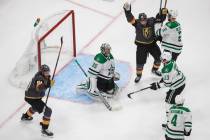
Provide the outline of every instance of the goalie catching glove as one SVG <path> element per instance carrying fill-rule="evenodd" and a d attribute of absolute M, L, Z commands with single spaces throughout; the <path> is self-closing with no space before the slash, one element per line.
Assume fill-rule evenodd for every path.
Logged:
<path fill-rule="evenodd" d="M 149 85 L 151 85 L 150 89 L 155 90 L 159 89 L 160 87 L 161 89 L 159 82 L 155 82 L 151 84 Z"/>

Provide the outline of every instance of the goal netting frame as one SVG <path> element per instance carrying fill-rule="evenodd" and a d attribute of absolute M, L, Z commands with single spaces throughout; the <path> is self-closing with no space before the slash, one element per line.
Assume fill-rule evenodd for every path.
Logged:
<path fill-rule="evenodd" d="M 69 40 L 71 40 L 71 46 L 70 50 L 73 51 L 69 54 L 69 52 L 64 52 L 65 54 L 66 55 L 72 55 L 72 60 L 74 56 L 75 58 L 76 56 L 76 46 L 75 15 L 74 10 L 62 10 L 64 11 L 57 12 L 46 18 L 41 22 L 39 24 L 37 28 L 32 33 L 32 37 L 30 42 L 29 43 L 27 48 L 24 53 L 18 61 L 15 67 L 9 76 L 9 80 L 10 84 L 16 87 L 21 88 L 26 88 L 33 75 L 39 70 L 43 62 L 42 61 L 42 54 L 47 52 L 52 52 L 56 55 L 59 50 L 60 46 L 61 45 L 47 46 L 45 40 L 45 39 L 58 29 L 63 23 L 68 21 L 69 19 L 71 23 L 67 26 L 72 26 L 68 28 L 72 30 L 68 30 L 69 33 L 70 31 L 71 36 L 69 36 Z M 43 27 L 46 26 L 46 22 L 55 17 L 56 16 L 61 16 L 55 24 L 49 28 Z M 46 28 L 44 32 L 42 31 L 41 36 L 39 33 L 41 28 Z M 61 36 L 57 36 L 58 40 L 60 40 Z M 54 67 L 50 68 L 53 69 Z"/>

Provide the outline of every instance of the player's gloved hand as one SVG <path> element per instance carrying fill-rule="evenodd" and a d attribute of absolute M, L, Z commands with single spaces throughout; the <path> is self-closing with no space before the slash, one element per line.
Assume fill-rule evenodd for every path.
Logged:
<path fill-rule="evenodd" d="M 52 88 L 53 84 L 54 86 L 55 80 L 50 80 L 50 85 Z"/>
<path fill-rule="evenodd" d="M 157 82 L 153 82 L 155 83 L 149 84 L 151 85 L 150 89 L 155 90 L 159 89 L 160 87 L 159 83 Z"/>
<path fill-rule="evenodd" d="M 168 9 L 166 8 L 162 8 L 161 10 L 161 14 L 164 15 L 166 15 L 168 13 Z"/>
<path fill-rule="evenodd" d="M 191 130 L 188 132 L 187 133 L 184 129 L 184 135 L 186 136 L 190 136 L 191 132 Z"/>
<path fill-rule="evenodd" d="M 44 87 L 44 83 L 41 81 L 36 81 L 36 90 L 38 91 L 43 89 Z"/>
<path fill-rule="evenodd" d="M 125 11 L 131 11 L 131 5 L 127 2 L 126 2 L 123 7 Z"/>
<path fill-rule="evenodd" d="M 114 76 L 113 77 L 114 81 L 116 81 L 120 80 L 120 74 L 118 72 L 114 72 Z"/>

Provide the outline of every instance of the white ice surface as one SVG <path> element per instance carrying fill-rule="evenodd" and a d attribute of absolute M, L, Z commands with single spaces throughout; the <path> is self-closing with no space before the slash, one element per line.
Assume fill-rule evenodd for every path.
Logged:
<path fill-rule="evenodd" d="M 133 81 L 135 76 L 135 55 L 136 47 L 133 42 L 135 37 L 134 28 L 128 24 L 122 11 L 123 1 L 115 0 L 111 2 L 103 0 L 0 0 L 0 62 L 1 66 L 0 71 L 0 140 L 6 139 L 11 140 L 15 139 L 28 140 L 47 139 L 40 136 L 40 128 L 38 124 L 42 115 L 35 115 L 32 123 L 27 124 L 19 122 L 21 114 L 27 110 L 28 106 L 24 102 L 24 90 L 12 87 L 8 82 L 8 76 L 21 56 L 30 40 L 30 36 L 34 20 L 38 17 L 44 18 L 49 15 L 60 10 L 71 9 L 75 10 L 76 14 L 76 26 L 77 44 L 78 52 L 90 54 L 95 54 L 99 51 L 99 47 L 102 42 L 106 41 L 110 43 L 112 47 L 112 52 L 117 59 L 129 62 L 132 69 L 132 75 L 131 80 L 126 89 L 123 91 L 120 99 L 123 106 L 123 110 L 116 112 L 108 112 L 102 104 L 93 104 L 89 105 L 76 103 L 50 98 L 48 104 L 53 110 L 52 119 L 50 128 L 55 134 L 54 139 L 59 140 L 63 139 L 82 140 L 164 140 L 164 133 L 161 128 L 161 124 L 164 120 L 165 115 L 164 104 L 165 95 L 164 90 L 154 92 L 150 90 L 134 95 L 134 100 L 130 100 L 125 96 L 129 92 L 146 86 L 155 80 L 150 74 L 150 69 L 152 65 L 152 57 L 149 58 L 144 70 L 144 76 L 141 83 L 135 85 Z M 178 60 L 179 67 L 185 74 L 187 78 L 187 85 L 185 89 L 186 105 L 190 107 L 193 115 L 193 126 L 192 135 L 186 140 L 208 140 L 210 136 L 209 132 L 210 120 L 210 112 L 208 107 L 210 107 L 210 78 L 209 73 L 210 65 L 210 51 L 209 42 L 210 38 L 209 31 L 210 0 L 204 0 L 200 1 L 196 0 L 187 1 L 177 0 L 175 1 L 168 1 L 167 7 L 176 9 L 180 12 L 178 19 L 182 25 L 184 46 L 183 51 Z M 159 0 L 134 0 L 132 7 L 133 14 L 137 17 L 139 12 L 145 12 L 150 16 L 154 16 L 159 8 Z"/>

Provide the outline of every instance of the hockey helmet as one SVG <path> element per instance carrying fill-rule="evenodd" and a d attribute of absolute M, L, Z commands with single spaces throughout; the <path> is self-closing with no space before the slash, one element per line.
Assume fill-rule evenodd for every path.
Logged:
<path fill-rule="evenodd" d="M 48 75 L 49 75 L 50 71 L 50 67 L 48 65 L 44 64 L 42 66 L 41 64 L 40 70 L 43 74 Z"/>
<path fill-rule="evenodd" d="M 171 61 L 172 57 L 172 56 L 171 52 L 167 51 L 163 51 L 163 53 L 161 55 L 161 59 L 162 63 L 166 63 L 170 61 Z"/>
<path fill-rule="evenodd" d="M 139 13 L 139 19 L 142 20 L 146 20 L 147 19 L 147 15 L 144 13 Z"/>
<path fill-rule="evenodd" d="M 110 44 L 106 43 L 102 43 L 101 48 L 100 46 L 101 53 L 105 54 L 105 50 L 108 49 L 110 50 L 111 48 Z"/>
<path fill-rule="evenodd" d="M 175 98 L 175 104 L 179 105 L 183 105 L 185 101 L 185 98 L 181 95 L 177 95 Z"/>
<path fill-rule="evenodd" d="M 168 15 L 169 20 L 171 18 L 177 18 L 178 14 L 178 11 L 176 10 L 169 10 Z"/>

